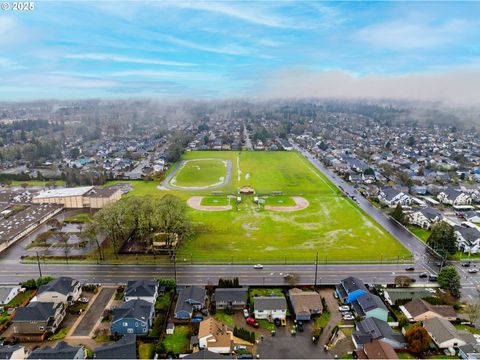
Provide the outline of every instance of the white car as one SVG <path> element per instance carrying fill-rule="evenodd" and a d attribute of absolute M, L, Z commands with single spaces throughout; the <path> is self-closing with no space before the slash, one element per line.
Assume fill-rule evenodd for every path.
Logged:
<path fill-rule="evenodd" d="M 242 345 L 235 345 L 234 347 L 234 351 L 246 350 L 247 349 L 246 346 Z"/>
<path fill-rule="evenodd" d="M 248 318 L 250 315 L 248 309 L 243 309 L 243 314 L 244 318 Z"/>
<path fill-rule="evenodd" d="M 263 269 L 263 265 L 259 264 L 255 264 L 257 265 L 254 265 L 254 269 Z"/>
<path fill-rule="evenodd" d="M 341 305 L 343 306 L 339 306 L 338 310 L 342 312 L 343 311 L 350 311 L 350 307 L 346 305 Z"/>
<path fill-rule="evenodd" d="M 344 314 L 343 319 L 347 321 L 351 321 L 355 320 L 355 317 L 352 315 L 345 315 Z"/>
<path fill-rule="evenodd" d="M 478 273 L 478 269 L 476 268 L 470 268 L 469 270 L 468 268 L 468 273 L 472 273 L 473 274 Z"/>

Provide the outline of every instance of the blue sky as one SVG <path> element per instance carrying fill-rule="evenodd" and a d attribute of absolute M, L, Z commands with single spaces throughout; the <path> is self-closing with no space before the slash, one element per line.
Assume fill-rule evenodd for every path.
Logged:
<path fill-rule="evenodd" d="M 477 102 L 480 64 L 480 2 L 293 2 L 288 1 L 226 2 L 215 1 L 177 2 L 106 1 L 87 2 L 67 1 L 37 1 L 33 12 L 0 11 L 0 100 L 16 100 L 45 98 L 138 97 L 193 98 L 209 98 L 319 96 L 377 96 L 435 98 L 466 98 Z"/>

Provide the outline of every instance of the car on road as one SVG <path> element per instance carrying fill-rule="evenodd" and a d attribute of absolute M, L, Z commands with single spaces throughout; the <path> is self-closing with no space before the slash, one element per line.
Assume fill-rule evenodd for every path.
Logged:
<path fill-rule="evenodd" d="M 430 274 L 428 278 L 429 281 L 436 281 L 438 280 L 437 275 L 431 274 Z"/>
<path fill-rule="evenodd" d="M 469 270 L 468 268 L 468 273 L 474 274 L 478 273 L 478 269 L 476 268 L 470 268 Z"/>
<path fill-rule="evenodd" d="M 341 305 L 343 306 L 339 306 L 339 308 L 338 308 L 340 312 L 345 311 L 350 311 L 350 307 L 346 305 Z"/>
<path fill-rule="evenodd" d="M 259 328 L 260 326 L 257 321 L 253 318 L 249 317 L 247 318 L 246 319 L 246 323 L 251 326 L 255 328 Z"/>
<path fill-rule="evenodd" d="M 250 317 L 250 315 L 248 309 L 243 309 L 243 314 L 244 318 L 246 318 Z"/>
<path fill-rule="evenodd" d="M 407 267 L 406 266 L 405 271 L 415 271 L 415 267 L 411 266 Z"/>
<path fill-rule="evenodd" d="M 256 264 L 255 266 L 254 264 L 254 269 L 263 269 L 263 265 L 261 264 Z"/>
<path fill-rule="evenodd" d="M 464 267 L 470 267 L 471 263 L 470 261 L 466 262 L 461 263 L 461 266 Z"/>
<path fill-rule="evenodd" d="M 428 273 L 424 272 L 420 274 L 419 273 L 419 278 L 428 278 Z"/>

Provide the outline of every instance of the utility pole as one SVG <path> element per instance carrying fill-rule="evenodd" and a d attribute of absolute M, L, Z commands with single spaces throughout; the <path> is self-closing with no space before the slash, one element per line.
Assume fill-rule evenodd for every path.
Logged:
<path fill-rule="evenodd" d="M 317 287 L 317 283 L 318 267 L 318 251 L 316 252 L 315 267 L 315 277 L 314 286 L 315 288 Z"/>
<path fill-rule="evenodd" d="M 40 262 L 39 255 L 38 251 L 36 251 L 37 263 L 39 271 L 40 278 L 42 278 L 42 274 Z"/>
<path fill-rule="evenodd" d="M 176 262 L 176 251 L 174 250 L 173 258 L 174 272 L 174 276 L 175 284 L 177 284 L 177 279 Z"/>

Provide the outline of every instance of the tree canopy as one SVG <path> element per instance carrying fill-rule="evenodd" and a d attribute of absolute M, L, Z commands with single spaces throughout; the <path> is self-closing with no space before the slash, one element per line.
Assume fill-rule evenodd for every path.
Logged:
<path fill-rule="evenodd" d="M 431 341 L 431 339 L 426 329 L 420 326 L 415 326 L 406 331 L 405 337 L 407 342 L 409 346 L 410 351 L 416 354 L 420 354 L 427 350 Z"/>
<path fill-rule="evenodd" d="M 438 274 L 438 282 L 441 288 L 445 289 L 450 291 L 453 296 L 460 297 L 460 290 L 461 286 L 460 281 L 460 276 L 457 271 L 455 267 L 451 266 L 448 266 L 443 268 Z"/>
<path fill-rule="evenodd" d="M 453 227 L 445 222 L 441 220 L 438 224 L 433 225 L 431 234 L 427 240 L 427 244 L 437 251 L 441 256 L 445 256 L 449 254 L 454 254 L 457 250 L 456 241 Z"/>

